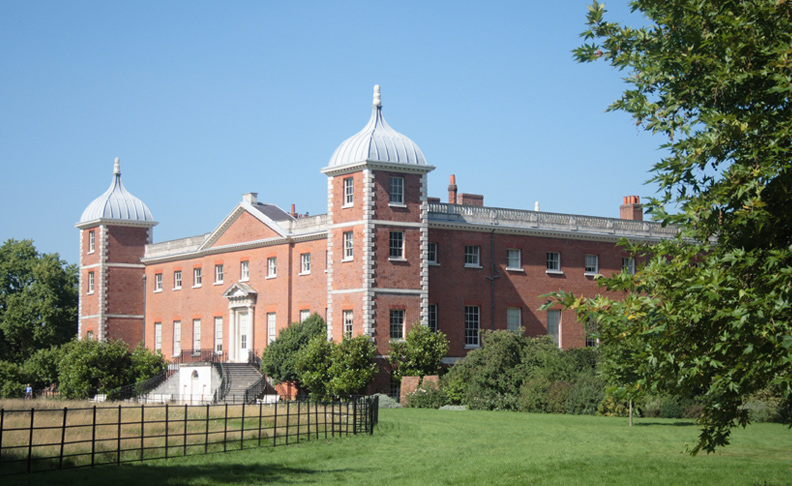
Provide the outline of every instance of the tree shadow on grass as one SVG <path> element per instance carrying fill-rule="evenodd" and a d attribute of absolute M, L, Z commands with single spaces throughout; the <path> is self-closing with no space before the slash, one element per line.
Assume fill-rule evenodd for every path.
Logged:
<path fill-rule="evenodd" d="M 298 482 L 307 483 L 322 483 L 322 476 L 358 472 L 374 472 L 368 468 L 353 469 L 349 468 L 328 469 L 324 468 L 294 467 L 268 463 L 263 457 L 259 464 L 225 462 L 221 465 L 214 463 L 205 465 L 157 464 L 147 463 L 130 466 L 103 466 L 92 469 L 87 468 L 10 476 L 1 478 L 4 486 L 35 484 L 45 484 L 49 486 L 72 485 L 77 484 L 81 485 L 142 486 L 174 486 L 188 484 L 238 484 L 242 485 Z"/>
<path fill-rule="evenodd" d="M 694 426 L 697 424 L 692 419 L 687 421 L 663 422 L 637 422 L 633 424 L 636 426 Z"/>

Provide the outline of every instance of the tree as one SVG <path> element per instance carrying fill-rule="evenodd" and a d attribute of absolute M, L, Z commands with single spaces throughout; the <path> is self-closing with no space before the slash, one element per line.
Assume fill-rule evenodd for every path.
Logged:
<path fill-rule="evenodd" d="M 276 383 L 293 382 L 299 387 L 301 386 L 299 375 L 295 368 L 296 357 L 299 351 L 315 336 L 326 336 L 326 324 L 318 314 L 314 313 L 304 321 L 292 323 L 287 328 L 282 330 L 279 336 L 266 347 L 262 355 L 261 369 L 264 374 L 272 378 Z"/>
<path fill-rule="evenodd" d="M 314 336 L 306 346 L 302 347 L 295 357 L 295 370 L 301 383 L 312 397 L 319 399 L 326 399 L 331 395 L 329 385 L 330 380 L 329 367 L 334 346 L 332 342 L 327 340 L 325 336 Z"/>
<path fill-rule="evenodd" d="M 692 453 L 727 445 L 731 428 L 748 424 L 749 416 L 743 405 L 747 396 L 770 386 L 780 388 L 788 399 L 792 393 L 792 218 L 792 68 L 792 2 L 764 0 L 737 1 L 639 0 L 631 2 L 634 11 L 642 12 L 649 25 L 638 29 L 604 21 L 605 7 L 595 1 L 589 8 L 586 43 L 574 52 L 580 62 L 604 60 L 627 73 L 628 88 L 609 109 L 629 112 L 640 126 L 664 138 L 664 157 L 654 165 L 652 182 L 659 184 L 659 196 L 651 201 L 648 209 L 656 219 L 681 229 L 678 238 L 651 246 L 632 246 L 631 251 L 647 262 L 635 275 L 618 275 L 600 280 L 603 288 L 626 295 L 622 301 L 604 298 L 582 299 L 563 293 L 555 296 L 562 304 L 597 318 L 601 342 L 629 342 L 619 367 L 639 362 L 638 373 L 626 394 L 661 388 L 684 397 L 699 392 L 704 400 L 700 438 Z M 679 208 L 673 214 L 666 207 Z"/>
<path fill-rule="evenodd" d="M 373 379 L 377 369 L 374 359 L 377 351 L 368 336 L 362 335 L 354 338 L 346 337 L 338 344 L 328 340 L 323 336 L 316 336 L 310 340 L 308 344 L 297 353 L 295 367 L 300 380 L 312 397 L 319 399 L 329 399 L 340 396 L 361 394 Z"/>
<path fill-rule="evenodd" d="M 0 359 L 21 363 L 37 350 L 69 341 L 77 332 L 78 274 L 76 266 L 67 264 L 56 254 L 39 254 L 30 240 L 19 241 L 11 239 L 0 246 L 0 335 Z"/>
<path fill-rule="evenodd" d="M 421 381 L 424 376 L 438 374 L 442 359 L 448 351 L 449 343 L 445 335 L 441 332 L 434 332 L 426 326 L 415 324 L 407 335 L 405 340 L 392 342 L 389 360 L 394 369 L 393 376 L 399 380 L 404 376 L 419 376 Z"/>
<path fill-rule="evenodd" d="M 126 344 L 121 341 L 115 341 L 103 342 L 91 340 L 74 340 L 63 346 L 62 355 L 59 365 L 59 378 L 60 392 L 65 398 L 74 399 L 87 399 L 98 393 L 106 393 L 120 387 L 131 384 L 136 381 L 133 371 L 131 356 Z"/>
<path fill-rule="evenodd" d="M 141 382 L 161 374 L 165 371 L 165 359 L 160 351 L 153 351 L 148 348 L 142 342 L 130 353 L 131 369 L 131 375 L 136 382 Z"/>

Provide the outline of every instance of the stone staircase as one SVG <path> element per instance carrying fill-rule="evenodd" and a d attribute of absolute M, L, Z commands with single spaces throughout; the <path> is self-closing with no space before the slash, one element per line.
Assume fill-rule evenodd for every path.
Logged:
<path fill-rule="evenodd" d="M 225 397 L 225 402 L 230 403 L 242 403 L 245 399 L 245 391 L 261 379 L 263 375 L 260 370 L 256 365 L 241 363 L 223 363 L 223 367 L 227 373 L 230 384 L 229 390 Z M 250 397 L 254 399 L 259 397 Z"/>

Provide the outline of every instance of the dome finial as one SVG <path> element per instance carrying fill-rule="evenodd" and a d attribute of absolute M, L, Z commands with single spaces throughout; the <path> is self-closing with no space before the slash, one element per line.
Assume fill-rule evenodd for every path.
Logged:
<path fill-rule="evenodd" d="M 115 175 L 119 175 L 121 174 L 120 167 L 120 161 L 118 157 L 116 157 L 114 163 L 114 173 Z"/>
<path fill-rule="evenodd" d="M 375 85 L 374 88 L 373 106 L 376 107 L 382 107 L 380 90 L 380 85 Z"/>

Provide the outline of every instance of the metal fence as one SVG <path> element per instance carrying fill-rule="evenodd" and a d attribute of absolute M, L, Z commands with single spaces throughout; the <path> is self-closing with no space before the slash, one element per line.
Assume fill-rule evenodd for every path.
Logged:
<path fill-rule="evenodd" d="M 254 447 L 286 445 L 303 441 L 360 434 L 371 434 L 378 421 L 378 396 L 354 398 L 344 402 L 282 402 L 271 404 L 151 406 L 147 405 L 79 408 L 10 410 L 0 409 L 0 476 L 68 468 L 87 467 L 219 452 L 226 452 Z"/>

